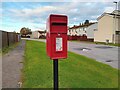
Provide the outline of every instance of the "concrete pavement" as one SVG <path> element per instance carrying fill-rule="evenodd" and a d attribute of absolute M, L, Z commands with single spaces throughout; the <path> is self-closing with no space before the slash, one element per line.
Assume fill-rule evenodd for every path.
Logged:
<path fill-rule="evenodd" d="M 7 53 L 8 54 L 3 55 L 2 60 L 2 88 L 18 88 L 18 82 L 21 82 L 21 70 L 23 66 L 23 62 L 22 64 L 24 57 L 23 59 L 24 54 L 25 42 L 24 40 L 22 41 L 21 42 L 16 48 L 15 48 Z"/>

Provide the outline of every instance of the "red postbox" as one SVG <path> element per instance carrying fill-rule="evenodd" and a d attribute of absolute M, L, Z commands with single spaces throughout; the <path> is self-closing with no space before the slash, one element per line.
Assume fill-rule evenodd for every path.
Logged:
<path fill-rule="evenodd" d="M 51 14 L 48 19 L 47 22 L 47 27 L 46 25 L 47 31 L 46 39 L 46 43 L 47 49 L 46 47 L 47 53 L 47 54 L 50 58 L 54 60 L 54 59 L 58 59 L 67 58 L 67 16 L 63 15 L 55 15 Z"/>

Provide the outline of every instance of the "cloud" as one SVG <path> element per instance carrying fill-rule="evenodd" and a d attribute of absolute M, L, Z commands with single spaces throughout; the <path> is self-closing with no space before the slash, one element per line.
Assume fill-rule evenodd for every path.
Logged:
<path fill-rule="evenodd" d="M 33 9 L 21 9 L 23 10 L 15 9 L 11 9 L 8 11 L 12 14 L 10 16 L 13 18 L 18 18 L 19 19 L 20 17 L 20 21 L 27 21 L 30 22 L 28 21 L 32 22 L 36 22 L 34 23 L 40 22 L 44 22 L 43 19 L 45 19 L 45 18 L 49 12 L 54 12 L 52 11 L 56 10 L 56 7 L 50 6 L 46 6 L 42 7 L 38 7 Z"/>
<path fill-rule="evenodd" d="M 0 3 L 0 20 L 2 17 L 2 3 Z"/>
<path fill-rule="evenodd" d="M 115 9 L 112 7 L 106 7 L 104 11 L 104 12 L 111 13 L 113 13 L 111 12 Z"/>
<path fill-rule="evenodd" d="M 19 7 L 17 6 L 16 5 L 16 3 L 12 3 L 9 5 L 13 6 L 16 6 L 17 7 L 11 8 L 3 7 L 3 12 L 4 10 L 3 17 L 4 23 L 8 22 L 10 22 L 6 24 L 12 23 L 17 26 L 29 26 L 34 29 L 39 29 L 40 26 L 42 29 L 45 28 L 46 20 L 49 14 L 66 14 L 69 18 L 69 25 L 78 24 L 85 21 L 87 19 L 92 21 L 96 21 L 97 17 L 101 15 L 104 11 L 112 11 L 114 6 L 113 3 L 109 2 L 110 3 L 102 2 L 79 2 L 73 1 L 75 2 L 63 2 L 57 3 L 59 2 L 47 3 L 39 2 L 39 3 L 17 3 L 17 5 L 19 4 Z M 9 18 L 9 20 L 5 20 L 8 18 Z M 19 25 L 17 24 L 18 22 L 19 24 Z"/>
<path fill-rule="evenodd" d="M 114 0 L 18 0 L 20 1 L 16 0 L 0 0 L 3 2 L 111 2 L 116 1 Z M 119 0 L 115 0 L 117 1 L 119 1 Z"/>
<path fill-rule="evenodd" d="M 2 19 L 2 9 L 0 9 L 0 19 Z"/>

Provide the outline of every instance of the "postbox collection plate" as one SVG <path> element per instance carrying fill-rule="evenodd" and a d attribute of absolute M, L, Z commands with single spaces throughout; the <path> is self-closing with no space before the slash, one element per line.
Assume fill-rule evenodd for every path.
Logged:
<path fill-rule="evenodd" d="M 62 51 L 63 49 L 63 44 L 62 46 L 63 42 L 62 44 L 62 38 L 58 37 L 56 39 L 56 51 Z"/>

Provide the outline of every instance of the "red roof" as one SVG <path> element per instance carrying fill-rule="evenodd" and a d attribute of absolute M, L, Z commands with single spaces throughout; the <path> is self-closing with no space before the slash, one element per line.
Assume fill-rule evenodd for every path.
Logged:
<path fill-rule="evenodd" d="M 85 24 L 77 26 L 75 24 L 74 26 L 69 28 L 70 29 L 76 29 L 82 27 L 87 27 L 95 23 L 88 23 L 90 24 Z"/>

